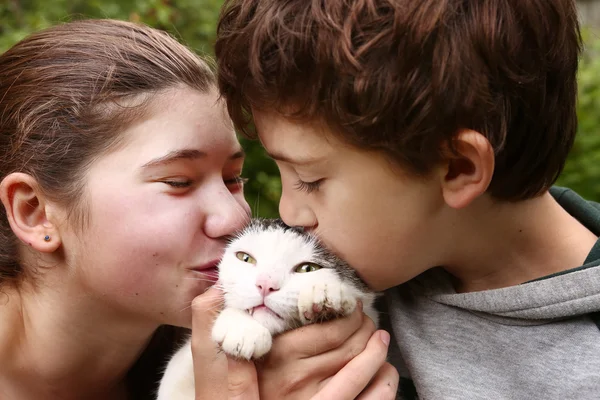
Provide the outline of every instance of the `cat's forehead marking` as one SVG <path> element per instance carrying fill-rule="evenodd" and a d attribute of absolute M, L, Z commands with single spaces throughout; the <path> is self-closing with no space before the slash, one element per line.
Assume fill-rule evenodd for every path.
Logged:
<path fill-rule="evenodd" d="M 295 263 L 308 262 L 317 262 L 319 257 L 319 250 L 315 238 L 311 236 L 290 228 L 276 224 L 253 224 L 245 229 L 237 238 L 233 240 L 228 248 L 228 252 L 235 252 L 240 251 L 247 252 L 257 259 L 257 265 L 266 264 L 277 263 L 283 266 Z"/>

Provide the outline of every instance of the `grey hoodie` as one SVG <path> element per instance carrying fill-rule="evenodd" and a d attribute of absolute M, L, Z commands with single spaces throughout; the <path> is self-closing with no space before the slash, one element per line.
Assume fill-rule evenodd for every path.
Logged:
<path fill-rule="evenodd" d="M 398 398 L 431 400 L 442 399 L 600 399 L 600 240 L 592 250 L 583 266 L 512 287 L 457 295 L 446 272 L 440 269 L 432 269 L 403 285 L 386 291 L 385 296 L 389 321 L 384 321 L 384 328 L 391 329 L 392 338 L 389 359 L 400 370 L 401 382 Z M 565 209 L 597 235 L 600 235 L 600 205 L 587 202 L 570 190 L 554 187 L 551 193 Z"/>

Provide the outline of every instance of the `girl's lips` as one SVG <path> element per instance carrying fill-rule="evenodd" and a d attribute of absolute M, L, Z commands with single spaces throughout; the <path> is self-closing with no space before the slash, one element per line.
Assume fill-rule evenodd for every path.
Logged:
<path fill-rule="evenodd" d="M 214 268 L 218 265 L 220 261 L 218 260 L 213 260 L 205 264 L 192 268 L 193 270 L 201 272 L 205 270 Z"/>

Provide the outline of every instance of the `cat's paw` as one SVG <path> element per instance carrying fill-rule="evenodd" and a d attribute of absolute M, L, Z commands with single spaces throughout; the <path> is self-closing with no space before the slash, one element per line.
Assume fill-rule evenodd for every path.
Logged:
<path fill-rule="evenodd" d="M 340 316 L 345 316 L 350 314 L 355 310 L 357 300 L 354 292 L 341 282 L 334 282 L 330 283 L 320 282 L 301 291 L 298 300 L 298 309 L 301 320 L 305 324 L 322 320 L 325 320 Z"/>
<path fill-rule="evenodd" d="M 270 350 L 272 345 L 272 337 L 269 331 L 244 311 L 232 309 L 224 309 L 219 315 L 216 320 L 212 330 L 212 339 L 219 344 L 224 352 L 234 357 L 247 360 L 260 358 Z"/>

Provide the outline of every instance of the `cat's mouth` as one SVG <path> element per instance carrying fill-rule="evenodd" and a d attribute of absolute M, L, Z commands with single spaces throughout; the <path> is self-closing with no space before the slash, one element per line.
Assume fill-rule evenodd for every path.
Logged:
<path fill-rule="evenodd" d="M 274 311 L 264 304 L 260 305 L 252 308 L 253 309 L 248 310 L 249 314 L 253 316 L 255 312 L 262 312 L 267 313 L 271 315 L 280 319 L 283 319 L 280 315 L 274 312 Z"/>

